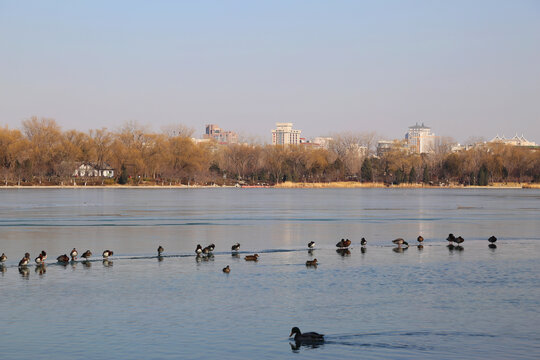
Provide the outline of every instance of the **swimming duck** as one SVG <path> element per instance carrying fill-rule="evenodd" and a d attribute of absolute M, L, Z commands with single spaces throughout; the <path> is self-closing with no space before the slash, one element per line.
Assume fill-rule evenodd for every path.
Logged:
<path fill-rule="evenodd" d="M 82 257 L 86 259 L 87 260 L 92 256 L 92 252 L 90 250 L 86 250 L 82 255 Z"/>
<path fill-rule="evenodd" d="M 239 251 L 240 247 L 240 245 L 241 244 L 237 243 L 233 245 L 232 244 L 231 250 L 235 252 Z"/>
<path fill-rule="evenodd" d="M 309 266 L 314 266 L 315 268 L 318 264 L 316 257 L 315 259 L 306 261 L 306 266 L 311 267 Z"/>
<path fill-rule="evenodd" d="M 367 245 L 367 241 L 363 236 L 361 239 L 361 246 L 365 246 Z"/>
<path fill-rule="evenodd" d="M 210 252 L 213 252 L 215 248 L 215 243 L 214 245 L 213 243 L 209 245 L 208 248 Z"/>
<path fill-rule="evenodd" d="M 493 244 L 494 243 L 498 240 L 497 239 L 495 236 L 491 236 L 488 240 L 489 242 Z"/>
<path fill-rule="evenodd" d="M 294 338 L 295 342 L 304 343 L 319 343 L 324 342 L 324 335 L 315 332 L 311 332 L 301 333 L 300 329 L 297 327 L 293 327 L 289 336 L 291 338 L 294 334 Z"/>
<path fill-rule="evenodd" d="M 398 238 L 392 241 L 392 242 L 400 247 L 403 245 L 409 246 L 408 245 L 408 243 L 402 238 Z"/>
<path fill-rule="evenodd" d="M 449 242 L 449 245 L 454 245 L 451 243 L 455 242 L 456 238 L 455 237 L 452 233 L 450 233 L 447 238 L 446 240 Z"/>
<path fill-rule="evenodd" d="M 102 255 L 104 258 L 108 258 L 108 257 L 113 255 L 113 251 L 108 250 L 104 250 L 106 251 L 103 251 Z"/>
<path fill-rule="evenodd" d="M 203 250 L 201 245 L 199 244 L 198 244 L 195 251 L 196 254 L 199 255 L 202 253 L 202 249 Z"/>
<path fill-rule="evenodd" d="M 158 256 L 161 256 L 161 253 L 164 252 L 164 248 L 161 246 L 160 245 L 157 249 Z"/>
<path fill-rule="evenodd" d="M 25 253 L 25 255 L 20 261 L 18 265 L 20 267 L 28 265 L 30 260 L 30 255 L 29 253 Z"/>
<path fill-rule="evenodd" d="M 460 236 L 458 236 L 454 241 L 459 245 L 463 243 L 464 242 L 464 238 L 463 238 Z"/>
<path fill-rule="evenodd" d="M 38 257 L 35 258 L 35 263 L 38 265 L 42 265 L 44 262 L 43 255 L 40 253 Z"/>
<path fill-rule="evenodd" d="M 65 263 L 69 262 L 69 256 L 68 258 L 67 254 L 63 254 L 65 255 L 59 255 L 61 256 L 57 257 L 57 261 L 60 263 Z"/>
<path fill-rule="evenodd" d="M 3 254 L 0 256 L 0 263 L 2 263 L 6 261 L 7 259 L 7 255 L 6 257 L 5 253 L 1 253 Z"/>
<path fill-rule="evenodd" d="M 230 273 L 230 268 L 228 264 L 224 269 L 223 267 L 223 272 L 226 273 Z"/>
<path fill-rule="evenodd" d="M 347 248 L 349 245 L 350 247 L 351 241 L 348 239 L 340 239 L 342 240 L 335 245 L 339 248 Z"/>
<path fill-rule="evenodd" d="M 257 254 L 253 254 L 255 255 L 249 255 L 245 256 L 245 260 L 248 261 L 258 261 L 258 259 L 259 255 Z"/>
<path fill-rule="evenodd" d="M 424 241 L 424 238 L 421 236 L 418 236 L 417 240 L 420 244 L 421 243 Z"/>
<path fill-rule="evenodd" d="M 78 253 L 76 249 L 74 247 L 73 249 L 70 253 L 71 259 L 72 261 L 76 260 Z"/>
<path fill-rule="evenodd" d="M 311 249 L 313 249 L 315 247 L 315 243 L 314 241 L 310 241 L 308 244 L 308 248 Z"/>
<path fill-rule="evenodd" d="M 47 253 L 43 250 L 41 253 L 41 254 L 43 258 L 43 260 L 46 260 L 47 258 Z"/>

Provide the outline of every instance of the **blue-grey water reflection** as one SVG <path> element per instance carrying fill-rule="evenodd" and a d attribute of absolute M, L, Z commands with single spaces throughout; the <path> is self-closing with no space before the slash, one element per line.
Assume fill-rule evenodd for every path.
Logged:
<path fill-rule="evenodd" d="M 9 259 L 0 268 L 0 339 L 1 359 L 26 359 L 38 353 L 57 358 L 238 359 L 297 357 L 327 359 L 346 358 L 538 358 L 540 354 L 540 192 L 532 190 L 395 190 L 391 189 L 323 190 L 226 189 L 132 190 L 122 189 L 48 190 L 0 190 L 0 252 L 5 252 Z M 292 327 L 324 333 L 327 341 L 321 346 L 298 346 L 287 338 Z M 89 248 L 95 254 L 89 259 L 58 265 L 55 258 L 75 248 L 81 253 Z M 213 257 L 197 258 L 193 249 L 198 244 L 217 244 Z M 451 232 L 466 238 L 461 250 L 448 248 L 445 238 Z M 343 237 L 353 240 L 349 251 L 336 252 L 335 244 Z M 395 249 L 390 240 L 401 236 L 413 246 L 407 249 Z M 42 249 L 49 254 L 45 266 L 35 267 L 33 260 Z M 17 264 L 27 250 L 31 254 L 32 266 L 18 269 Z M 243 256 L 258 252 L 259 262 L 246 262 Z M 229 248 L 236 242 L 241 243 L 240 253 L 234 257 Z M 421 233 L 425 239 L 422 250 L 417 248 L 415 238 Z M 497 235 L 497 248 L 490 248 L 487 237 Z M 100 253 L 109 248 L 115 255 L 104 261 Z M 306 267 L 306 261 L 317 258 L 318 267 Z M 307 243 L 315 240 L 317 248 L 308 252 Z M 166 250 L 158 259 L 156 249 L 161 244 Z M 361 236 L 369 240 L 366 249 L 360 246 Z M 229 264 L 231 273 L 221 272 Z"/>

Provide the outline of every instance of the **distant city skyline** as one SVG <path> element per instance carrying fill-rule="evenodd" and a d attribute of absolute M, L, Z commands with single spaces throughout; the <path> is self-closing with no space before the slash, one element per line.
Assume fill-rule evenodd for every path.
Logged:
<path fill-rule="evenodd" d="M 283 1 L 256 3 L 250 1 L 171 3 L 155 3 L 131 1 L 53 2 L 0 0 L 0 126 L 20 127 L 22 121 L 33 116 L 54 118 L 63 129 L 89 130 L 104 127 L 113 130 L 132 120 L 158 131 L 164 126 L 180 123 L 194 129 L 197 137 L 209 123 L 271 144 L 269 134 L 277 122 L 292 123 L 308 138 L 346 132 L 375 132 L 385 139 L 401 139 L 412 124 L 425 123 L 439 136 L 449 136 L 462 143 L 468 138 L 523 135 L 529 140 L 540 142 L 540 14 L 540 1 L 479 1 L 429 2 L 423 1 L 319 2 Z"/>

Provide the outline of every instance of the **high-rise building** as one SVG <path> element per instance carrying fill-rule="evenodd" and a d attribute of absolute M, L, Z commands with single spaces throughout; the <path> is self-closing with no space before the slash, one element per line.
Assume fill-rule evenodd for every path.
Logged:
<path fill-rule="evenodd" d="M 417 122 L 415 125 L 409 127 L 409 129 L 405 137 L 409 148 L 411 152 L 418 153 L 427 153 L 432 151 L 434 145 L 435 135 L 431 133 L 431 129 L 423 124 L 423 123 L 419 126 Z"/>
<path fill-rule="evenodd" d="M 296 130 L 292 129 L 293 123 L 276 123 L 276 129 L 272 130 L 272 141 L 273 145 L 278 145 L 299 144 L 300 142 L 300 138 L 301 130 Z"/>
<path fill-rule="evenodd" d="M 215 124 L 206 125 L 206 130 L 203 136 L 204 139 L 213 139 L 220 143 L 226 144 L 227 143 L 231 144 L 238 142 L 238 136 L 235 132 L 231 131 L 224 131 Z"/>

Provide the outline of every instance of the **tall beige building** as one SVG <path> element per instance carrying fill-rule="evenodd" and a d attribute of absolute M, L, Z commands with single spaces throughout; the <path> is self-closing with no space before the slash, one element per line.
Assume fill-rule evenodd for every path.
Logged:
<path fill-rule="evenodd" d="M 412 152 L 421 154 L 422 153 L 427 153 L 433 151 L 435 136 L 431 131 L 430 127 L 426 127 L 423 123 L 420 126 L 417 122 L 415 125 L 409 127 L 409 129 L 405 137 L 409 148 Z"/>
<path fill-rule="evenodd" d="M 276 123 L 276 129 L 272 130 L 272 145 L 277 145 L 300 144 L 300 138 L 301 130 L 296 130 L 292 129 L 293 123 Z"/>

